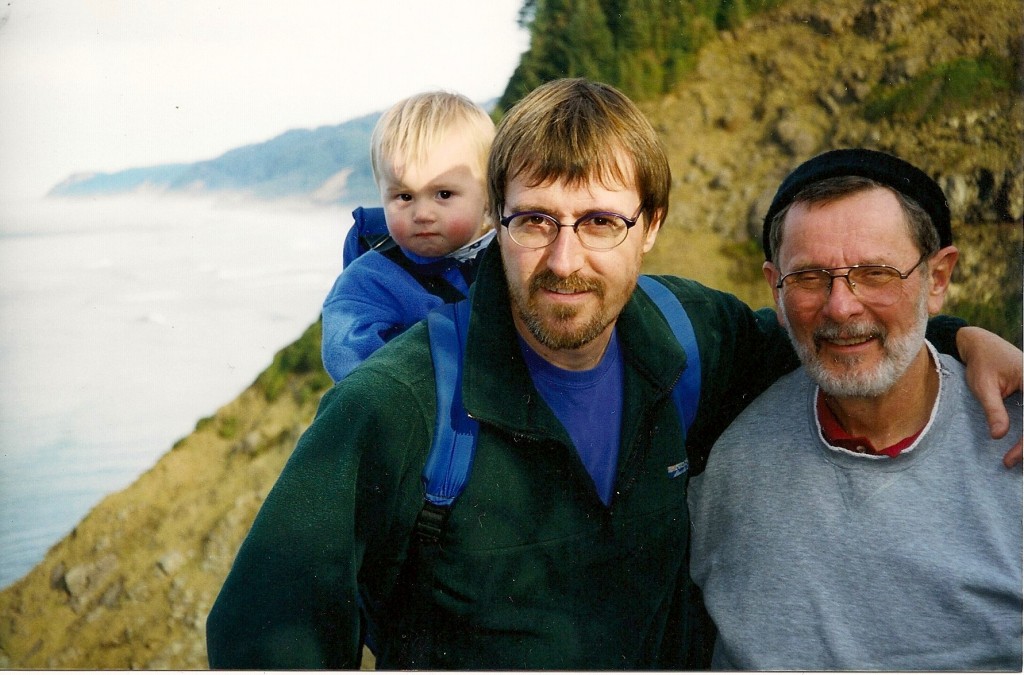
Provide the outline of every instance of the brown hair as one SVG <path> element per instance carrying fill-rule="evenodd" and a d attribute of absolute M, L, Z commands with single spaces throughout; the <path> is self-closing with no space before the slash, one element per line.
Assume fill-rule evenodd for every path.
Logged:
<path fill-rule="evenodd" d="M 641 209 L 645 216 L 645 227 L 650 225 L 655 216 L 667 213 L 671 178 L 667 157 L 654 129 L 637 106 L 618 90 L 608 85 L 580 79 L 561 79 L 540 85 L 512 108 L 499 124 L 492 147 L 487 171 L 490 207 L 496 218 L 501 218 L 506 185 L 512 178 L 523 177 L 535 186 L 559 180 L 577 186 L 594 179 L 606 185 L 614 183 L 635 187 L 641 197 Z"/>

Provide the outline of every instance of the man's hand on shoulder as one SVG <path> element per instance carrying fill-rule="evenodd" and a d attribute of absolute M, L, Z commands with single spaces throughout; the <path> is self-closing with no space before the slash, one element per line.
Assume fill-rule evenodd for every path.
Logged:
<path fill-rule="evenodd" d="M 1010 422 L 1003 401 L 1008 396 L 1024 388 L 1024 354 L 1012 344 L 987 330 L 970 326 L 959 329 L 956 336 L 957 348 L 966 367 L 966 375 L 968 384 L 984 409 L 992 437 L 997 439 L 1005 437 L 1010 428 Z M 1022 439 L 1018 438 L 1015 444 L 1004 456 L 1003 462 L 1009 469 L 1022 461 Z"/>

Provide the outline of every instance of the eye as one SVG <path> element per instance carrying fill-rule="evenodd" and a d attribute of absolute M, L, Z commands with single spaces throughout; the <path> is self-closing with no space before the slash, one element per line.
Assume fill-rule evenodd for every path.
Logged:
<path fill-rule="evenodd" d="M 609 218 L 604 216 L 595 216 L 585 221 L 589 225 L 593 227 L 608 227 L 614 225 L 613 221 Z"/>
<path fill-rule="evenodd" d="M 524 230 L 543 231 L 552 227 L 553 225 L 550 219 L 542 213 L 526 212 L 512 216 L 509 227 L 518 230 Z"/>
<path fill-rule="evenodd" d="M 897 276 L 894 270 L 887 267 L 878 266 L 874 268 L 870 266 L 856 269 L 856 280 L 863 284 L 879 286 L 887 283 Z"/>
<path fill-rule="evenodd" d="M 408 202 L 412 201 L 412 195 L 407 193 L 399 193 L 395 195 L 395 199 L 400 200 L 398 201 Z"/>
<path fill-rule="evenodd" d="M 437 193 L 438 197 L 443 200 L 446 200 L 454 196 L 453 192 L 448 190 L 442 190 Z"/>
<path fill-rule="evenodd" d="M 588 217 L 580 223 L 580 227 L 593 233 L 605 233 L 610 234 L 615 233 L 626 227 L 624 219 L 614 214 L 606 213 L 598 213 Z"/>
<path fill-rule="evenodd" d="M 822 270 L 808 270 L 794 273 L 787 277 L 787 282 L 809 289 L 820 288 L 828 285 L 830 276 Z"/>
<path fill-rule="evenodd" d="M 522 224 L 527 226 L 536 227 L 546 226 L 548 223 L 547 219 L 542 214 L 527 214 L 522 217 Z"/>

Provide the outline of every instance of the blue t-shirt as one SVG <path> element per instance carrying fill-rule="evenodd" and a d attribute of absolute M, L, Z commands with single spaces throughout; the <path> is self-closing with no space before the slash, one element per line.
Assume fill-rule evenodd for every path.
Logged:
<path fill-rule="evenodd" d="M 620 440 L 623 392 L 623 365 L 617 336 L 615 330 L 603 357 L 595 368 L 584 371 L 564 370 L 543 359 L 520 338 L 520 345 L 532 379 L 540 394 L 566 429 L 603 502 L 608 506 L 611 502 L 617 469 Z"/>

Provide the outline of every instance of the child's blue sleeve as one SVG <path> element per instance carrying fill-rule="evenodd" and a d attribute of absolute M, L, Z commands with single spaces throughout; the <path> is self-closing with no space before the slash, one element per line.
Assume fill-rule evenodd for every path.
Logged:
<path fill-rule="evenodd" d="M 420 284 L 402 269 L 376 252 L 369 252 L 356 259 L 339 276 L 324 302 L 322 313 L 322 359 L 325 368 L 335 382 L 344 377 L 389 340 L 425 317 L 429 310 L 441 304 L 441 300 L 424 290 Z"/>

